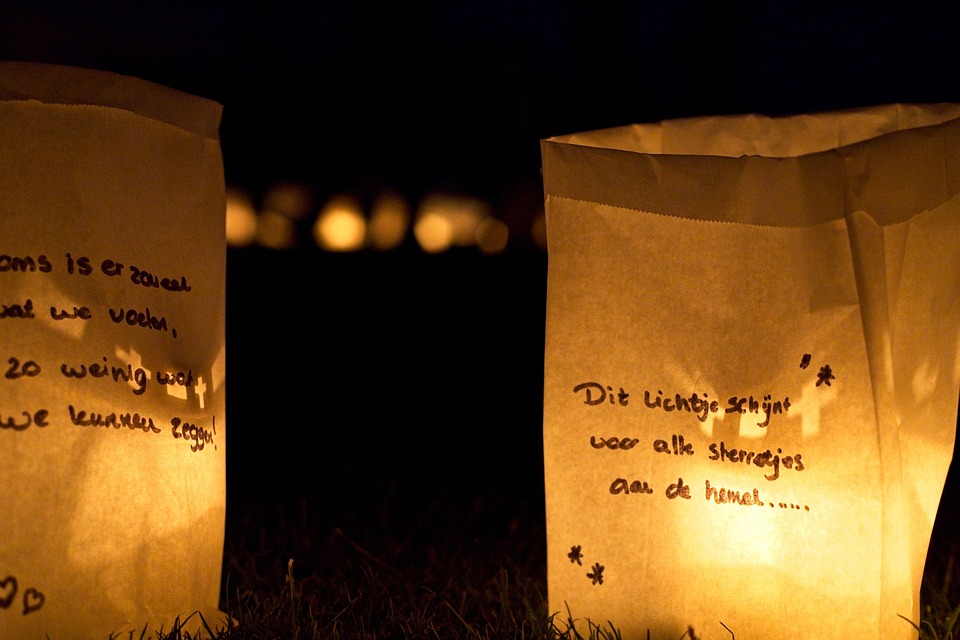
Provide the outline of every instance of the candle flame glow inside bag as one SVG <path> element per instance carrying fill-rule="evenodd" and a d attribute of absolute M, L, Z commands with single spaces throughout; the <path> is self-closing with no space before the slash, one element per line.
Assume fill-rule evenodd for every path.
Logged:
<path fill-rule="evenodd" d="M 137 79 L 102 72 L 40 64 L 0 63 L 0 365 L 0 479 L 0 638 L 103 638 L 155 629 L 200 612 L 211 626 L 223 625 L 218 610 L 225 513 L 224 319 L 225 263 L 223 170 L 218 131 L 221 108 L 218 104 Z M 200 629 L 200 616 L 194 615 L 184 629 Z"/>
<path fill-rule="evenodd" d="M 549 258 L 544 403 L 544 446 L 550 611 L 620 628 L 628 638 L 678 638 L 691 627 L 704 639 L 736 637 L 913 638 L 919 615 L 919 589 L 927 547 L 953 449 L 960 378 L 960 105 L 899 105 L 779 118 L 751 115 L 685 119 L 550 138 L 542 143 Z"/>

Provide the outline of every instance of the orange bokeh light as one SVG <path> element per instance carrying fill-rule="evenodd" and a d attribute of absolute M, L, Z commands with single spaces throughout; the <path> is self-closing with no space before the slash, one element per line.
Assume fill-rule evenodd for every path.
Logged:
<path fill-rule="evenodd" d="M 335 196 L 322 209 L 313 227 L 314 239 L 321 248 L 332 251 L 356 251 L 364 246 L 366 235 L 366 222 L 359 204 L 352 198 L 345 196 Z"/>

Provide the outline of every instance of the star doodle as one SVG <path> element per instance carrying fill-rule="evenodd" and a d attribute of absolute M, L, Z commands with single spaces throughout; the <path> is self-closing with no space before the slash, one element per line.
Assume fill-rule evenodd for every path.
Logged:
<path fill-rule="evenodd" d="M 829 364 L 828 364 L 821 367 L 818 374 L 817 373 L 818 379 L 816 386 L 820 386 L 822 384 L 826 384 L 826 386 L 831 386 L 830 380 L 835 379 L 835 377 Z"/>
<path fill-rule="evenodd" d="M 581 552 L 581 545 L 572 545 L 570 551 L 567 555 L 571 562 L 582 566 L 581 560 L 583 556 Z"/>
<path fill-rule="evenodd" d="M 592 567 L 593 571 L 586 574 L 588 578 L 590 578 L 593 585 L 603 584 L 603 572 L 605 567 L 596 562 Z"/>

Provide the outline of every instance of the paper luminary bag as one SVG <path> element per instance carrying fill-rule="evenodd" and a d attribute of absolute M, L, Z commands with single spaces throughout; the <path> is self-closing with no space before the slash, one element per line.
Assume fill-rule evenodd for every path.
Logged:
<path fill-rule="evenodd" d="M 0 638 L 103 638 L 170 626 L 178 616 L 192 632 L 201 627 L 200 612 L 212 628 L 222 624 L 218 610 L 225 514 L 224 321 L 225 297 L 224 182 L 218 130 L 221 105 L 129 77 L 74 68 L 0 62 L 0 514 Z"/>
<path fill-rule="evenodd" d="M 632 638 L 673 639 L 691 633 L 710 638 L 914 638 L 918 601 L 925 554 L 953 450 L 960 376 L 960 105 L 889 105 L 850 111 L 772 118 L 753 115 L 685 119 L 550 138 L 542 143 L 549 260 L 545 367 L 544 446 L 550 612 L 605 626 L 608 621 Z"/>

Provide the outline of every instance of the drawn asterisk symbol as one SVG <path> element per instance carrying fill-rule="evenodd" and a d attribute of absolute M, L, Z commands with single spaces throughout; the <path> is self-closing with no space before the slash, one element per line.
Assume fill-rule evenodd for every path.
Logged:
<path fill-rule="evenodd" d="M 603 572 L 605 567 L 596 562 L 593 567 L 592 566 L 593 571 L 585 575 L 592 580 L 592 585 L 603 584 Z"/>
<path fill-rule="evenodd" d="M 835 378 L 832 372 L 832 370 L 829 364 L 828 364 L 821 367 L 818 374 L 818 380 L 815 386 L 819 386 L 822 384 L 826 384 L 827 386 L 831 386 L 830 380 Z"/>
<path fill-rule="evenodd" d="M 571 562 L 571 563 L 576 562 L 577 564 L 582 566 L 581 560 L 583 556 L 581 552 L 581 545 L 572 545 L 570 551 L 567 555 Z"/>

